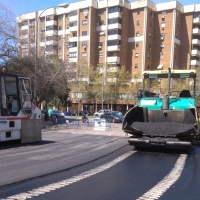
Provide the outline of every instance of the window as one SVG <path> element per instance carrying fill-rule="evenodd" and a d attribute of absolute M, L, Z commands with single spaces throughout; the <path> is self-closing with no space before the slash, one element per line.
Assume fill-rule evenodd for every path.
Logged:
<path fill-rule="evenodd" d="M 70 48 L 75 47 L 77 47 L 77 42 L 70 42 L 69 45 Z"/>
<path fill-rule="evenodd" d="M 41 42 L 45 42 L 45 37 L 42 37 L 41 40 Z"/>
<path fill-rule="evenodd" d="M 58 20 L 62 20 L 63 19 L 63 15 L 59 15 L 58 18 Z"/>
<path fill-rule="evenodd" d="M 104 14 L 104 10 L 98 10 L 97 12 L 98 16 L 103 15 Z"/>
<path fill-rule="evenodd" d="M 151 44 L 148 44 L 148 49 L 151 50 Z"/>
<path fill-rule="evenodd" d="M 46 21 L 50 21 L 54 19 L 53 15 L 50 15 L 46 16 Z"/>
<path fill-rule="evenodd" d="M 108 42 L 108 46 L 111 46 L 120 45 L 120 41 L 118 40 L 109 40 Z"/>
<path fill-rule="evenodd" d="M 139 54 L 137 53 L 135 53 L 135 58 L 138 58 Z"/>
<path fill-rule="evenodd" d="M 140 10 L 137 10 L 137 15 L 140 15 Z"/>
<path fill-rule="evenodd" d="M 62 30 L 62 26 L 59 26 L 58 30 Z"/>
<path fill-rule="evenodd" d="M 153 12 L 150 12 L 150 17 L 153 18 Z"/>
<path fill-rule="evenodd" d="M 60 46 L 59 45 L 58 50 L 62 50 L 62 46 Z"/>
<path fill-rule="evenodd" d="M 69 17 L 76 16 L 78 12 L 76 11 L 78 10 L 73 10 L 75 11 L 70 11 L 69 16 Z"/>
<path fill-rule="evenodd" d="M 137 69 L 138 68 L 138 64 L 135 64 L 135 69 Z"/>
<path fill-rule="evenodd" d="M 87 53 L 86 52 L 82 52 L 82 57 L 86 57 L 87 55 Z"/>
<path fill-rule="evenodd" d="M 87 20 L 83 20 L 82 23 L 82 25 L 87 25 Z"/>
<path fill-rule="evenodd" d="M 72 27 L 77 26 L 77 21 L 73 21 L 75 22 L 70 22 L 69 27 Z"/>
<path fill-rule="evenodd" d="M 87 36 L 87 31 L 82 31 L 82 36 Z"/>
<path fill-rule="evenodd" d="M 73 58 L 77 57 L 77 52 L 73 52 L 69 53 L 69 58 Z"/>
<path fill-rule="evenodd" d="M 165 18 L 166 14 L 166 11 L 163 11 L 162 14 L 162 18 Z"/>
<path fill-rule="evenodd" d="M 113 24 L 117 23 L 121 24 L 121 19 L 119 18 L 115 18 L 111 19 L 108 19 L 108 24 Z"/>
<path fill-rule="evenodd" d="M 54 36 L 47 36 L 46 39 L 46 41 L 51 41 L 55 39 Z"/>
<path fill-rule="evenodd" d="M 164 48 L 164 44 L 160 44 L 160 48 Z"/>
<path fill-rule="evenodd" d="M 99 26 L 104 25 L 104 21 L 103 20 L 98 22 L 97 21 L 97 26 Z"/>
<path fill-rule="evenodd" d="M 30 25 L 34 25 L 35 23 L 35 19 L 32 19 L 28 22 L 30 22 Z"/>
<path fill-rule="evenodd" d="M 41 28 L 40 32 L 42 33 L 45 32 L 45 28 Z"/>
<path fill-rule="evenodd" d="M 82 42 L 82 47 L 87 47 L 87 42 Z"/>
<path fill-rule="evenodd" d="M 151 27 L 152 26 L 152 22 L 149 22 L 149 26 Z"/>
<path fill-rule="evenodd" d="M 77 32 L 73 32 L 72 35 L 72 37 L 77 37 Z"/>
<path fill-rule="evenodd" d="M 179 14 L 179 13 L 177 10 L 177 18 Z"/>
<path fill-rule="evenodd" d="M 97 46 L 102 47 L 103 46 L 103 42 L 99 42 L 99 45 Z"/>
<path fill-rule="evenodd" d="M 162 24 L 161 22 L 161 27 L 164 28 L 165 26 L 165 22 L 163 22 Z"/>
<path fill-rule="evenodd" d="M 24 21 L 23 22 L 22 20 L 21 25 L 24 26 L 28 25 L 28 20 Z"/>
<path fill-rule="evenodd" d="M 45 17 L 41 17 L 40 20 L 40 22 L 45 22 Z"/>
<path fill-rule="evenodd" d="M 137 37 L 141 36 L 139 34 L 139 32 L 140 31 L 136 32 L 136 37 Z"/>
<path fill-rule="evenodd" d="M 57 26 L 55 25 L 49 25 L 51 26 L 46 26 L 46 31 L 57 30 Z"/>
<path fill-rule="evenodd" d="M 103 57 L 103 53 L 99 53 L 99 57 Z"/>
<path fill-rule="evenodd" d="M 35 30 L 31 30 L 30 32 L 33 36 L 35 34 Z"/>
<path fill-rule="evenodd" d="M 88 11 L 90 10 L 86 9 L 83 9 L 82 12 L 83 15 L 86 16 L 88 15 Z"/>
<path fill-rule="evenodd" d="M 135 45 L 135 47 L 139 47 L 139 42 L 136 42 Z"/>
<path fill-rule="evenodd" d="M 140 26 L 140 20 L 137 20 L 137 26 Z"/>
<path fill-rule="evenodd" d="M 115 6 L 117 7 L 113 7 L 109 8 L 108 13 L 120 12 L 121 11 L 121 7 Z"/>
<path fill-rule="evenodd" d="M 21 34 L 23 35 L 27 35 L 28 33 L 28 29 L 24 29 L 26 30 L 22 30 Z"/>
<path fill-rule="evenodd" d="M 99 32 L 99 36 L 104 36 L 105 34 L 105 32 L 101 31 Z"/>
<path fill-rule="evenodd" d="M 162 41 L 165 37 L 165 34 L 163 32 L 160 36 L 160 38 Z"/>
<path fill-rule="evenodd" d="M 164 56 L 161 52 L 160 54 L 160 59 L 161 61 L 164 57 Z"/>
<path fill-rule="evenodd" d="M 108 35 L 121 35 L 121 30 L 119 29 L 112 29 L 108 30 Z"/>

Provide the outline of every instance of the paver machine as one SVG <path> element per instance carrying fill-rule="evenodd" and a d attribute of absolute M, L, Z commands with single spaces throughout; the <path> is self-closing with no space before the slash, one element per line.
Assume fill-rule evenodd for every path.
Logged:
<path fill-rule="evenodd" d="M 132 134 L 128 141 L 130 145 L 151 147 L 154 146 L 161 146 L 167 148 L 190 148 L 192 144 L 199 136 L 199 127 L 196 107 L 195 106 L 195 98 L 196 76 L 196 70 L 171 70 L 170 68 L 166 70 L 144 71 L 143 76 L 143 89 L 141 93 L 138 105 L 130 109 L 125 115 L 123 124 L 122 128 L 126 133 Z M 167 85 L 167 93 L 162 95 L 157 96 L 146 95 L 145 85 L 152 82 L 152 79 L 166 79 Z M 180 91 L 178 96 L 173 95 L 174 91 L 170 91 L 172 79 L 178 80 L 182 79 L 186 79 L 193 88 L 192 95 L 190 90 L 184 90 Z M 150 84 L 148 84 L 149 88 L 150 90 Z"/>

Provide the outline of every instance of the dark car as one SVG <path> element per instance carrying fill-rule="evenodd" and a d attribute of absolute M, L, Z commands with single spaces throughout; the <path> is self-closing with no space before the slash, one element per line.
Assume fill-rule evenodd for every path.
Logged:
<path fill-rule="evenodd" d="M 52 110 L 50 114 L 51 119 L 53 117 L 60 118 L 64 118 L 65 117 L 64 113 L 58 110 Z"/>
<path fill-rule="evenodd" d="M 74 111 L 72 110 L 67 110 L 69 111 L 65 111 L 63 112 L 65 116 L 70 116 L 74 115 Z"/>
<path fill-rule="evenodd" d="M 106 119 L 106 121 L 114 123 L 118 123 L 116 122 L 120 123 L 123 122 L 124 117 L 122 113 L 118 111 L 112 111 L 106 114 L 101 115 L 101 118 Z"/>

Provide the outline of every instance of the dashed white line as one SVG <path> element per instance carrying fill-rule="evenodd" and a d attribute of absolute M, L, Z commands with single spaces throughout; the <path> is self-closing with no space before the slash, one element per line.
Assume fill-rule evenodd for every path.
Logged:
<path fill-rule="evenodd" d="M 28 198 L 32 198 L 32 197 L 47 193 L 52 191 L 66 186 L 72 184 L 81 180 L 92 176 L 108 169 L 125 159 L 137 151 L 132 151 L 120 156 L 112 161 L 100 166 L 93 169 L 87 171 L 71 178 L 55 183 L 51 184 L 31 190 L 25 193 L 22 193 L 11 196 L 6 199 L 9 200 L 24 200 Z"/>
<path fill-rule="evenodd" d="M 174 167 L 168 175 L 163 178 L 160 182 L 147 192 L 136 200 L 152 200 L 159 199 L 160 196 L 164 194 L 167 190 L 168 189 L 179 179 L 181 174 L 184 167 L 187 156 L 188 155 L 182 154 L 181 154 L 178 159 L 174 166 Z"/>

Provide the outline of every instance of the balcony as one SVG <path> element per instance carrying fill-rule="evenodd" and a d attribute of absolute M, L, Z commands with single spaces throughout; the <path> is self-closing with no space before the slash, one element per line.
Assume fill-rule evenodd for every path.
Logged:
<path fill-rule="evenodd" d="M 118 64 L 120 63 L 120 57 L 116 56 L 110 56 L 112 57 L 107 57 L 107 63 L 111 63 Z"/>
<path fill-rule="evenodd" d="M 68 38 L 69 42 L 77 42 L 78 41 L 78 37 L 70 37 Z"/>
<path fill-rule="evenodd" d="M 191 60 L 190 66 L 191 65 L 196 66 L 200 66 L 200 61 L 196 60 Z"/>
<path fill-rule="evenodd" d="M 76 16 L 69 16 L 69 22 L 78 21 L 78 15 L 74 15 Z"/>
<path fill-rule="evenodd" d="M 121 40 L 121 35 L 108 35 L 108 40 Z"/>
<path fill-rule="evenodd" d="M 196 24 L 200 24 L 200 17 L 197 17 L 193 18 L 193 23 Z"/>
<path fill-rule="evenodd" d="M 108 26 L 108 29 L 121 29 L 121 24 L 117 23 L 113 24 L 109 24 Z"/>
<path fill-rule="evenodd" d="M 109 46 L 107 47 L 107 51 L 120 51 L 121 50 L 121 46 L 119 45 L 115 45 L 113 46 Z"/>
<path fill-rule="evenodd" d="M 77 50 L 78 52 L 77 47 L 70 47 L 69 50 L 69 52 L 77 52 Z"/>
<path fill-rule="evenodd" d="M 122 18 L 122 12 L 115 12 L 113 13 L 109 13 L 108 15 L 108 19 L 117 18 Z"/>
<path fill-rule="evenodd" d="M 194 28 L 193 30 L 193 34 L 198 35 L 200 35 L 200 29 L 198 28 Z"/>
<path fill-rule="evenodd" d="M 46 30 L 46 34 L 51 35 L 57 35 L 58 33 L 58 31 L 56 30 Z"/>
<path fill-rule="evenodd" d="M 192 42 L 193 45 L 200 46 L 200 40 L 198 39 L 193 39 Z"/>
<path fill-rule="evenodd" d="M 57 27 L 57 21 L 55 20 L 49 20 L 51 21 L 46 21 L 45 25 L 47 26 L 56 25 Z"/>
<path fill-rule="evenodd" d="M 200 51 L 198 50 L 192 50 L 191 53 L 192 56 L 196 56 L 200 57 Z"/>
<path fill-rule="evenodd" d="M 78 31 L 78 26 L 76 25 L 77 26 L 73 26 L 69 27 L 69 31 L 71 32 Z"/>

